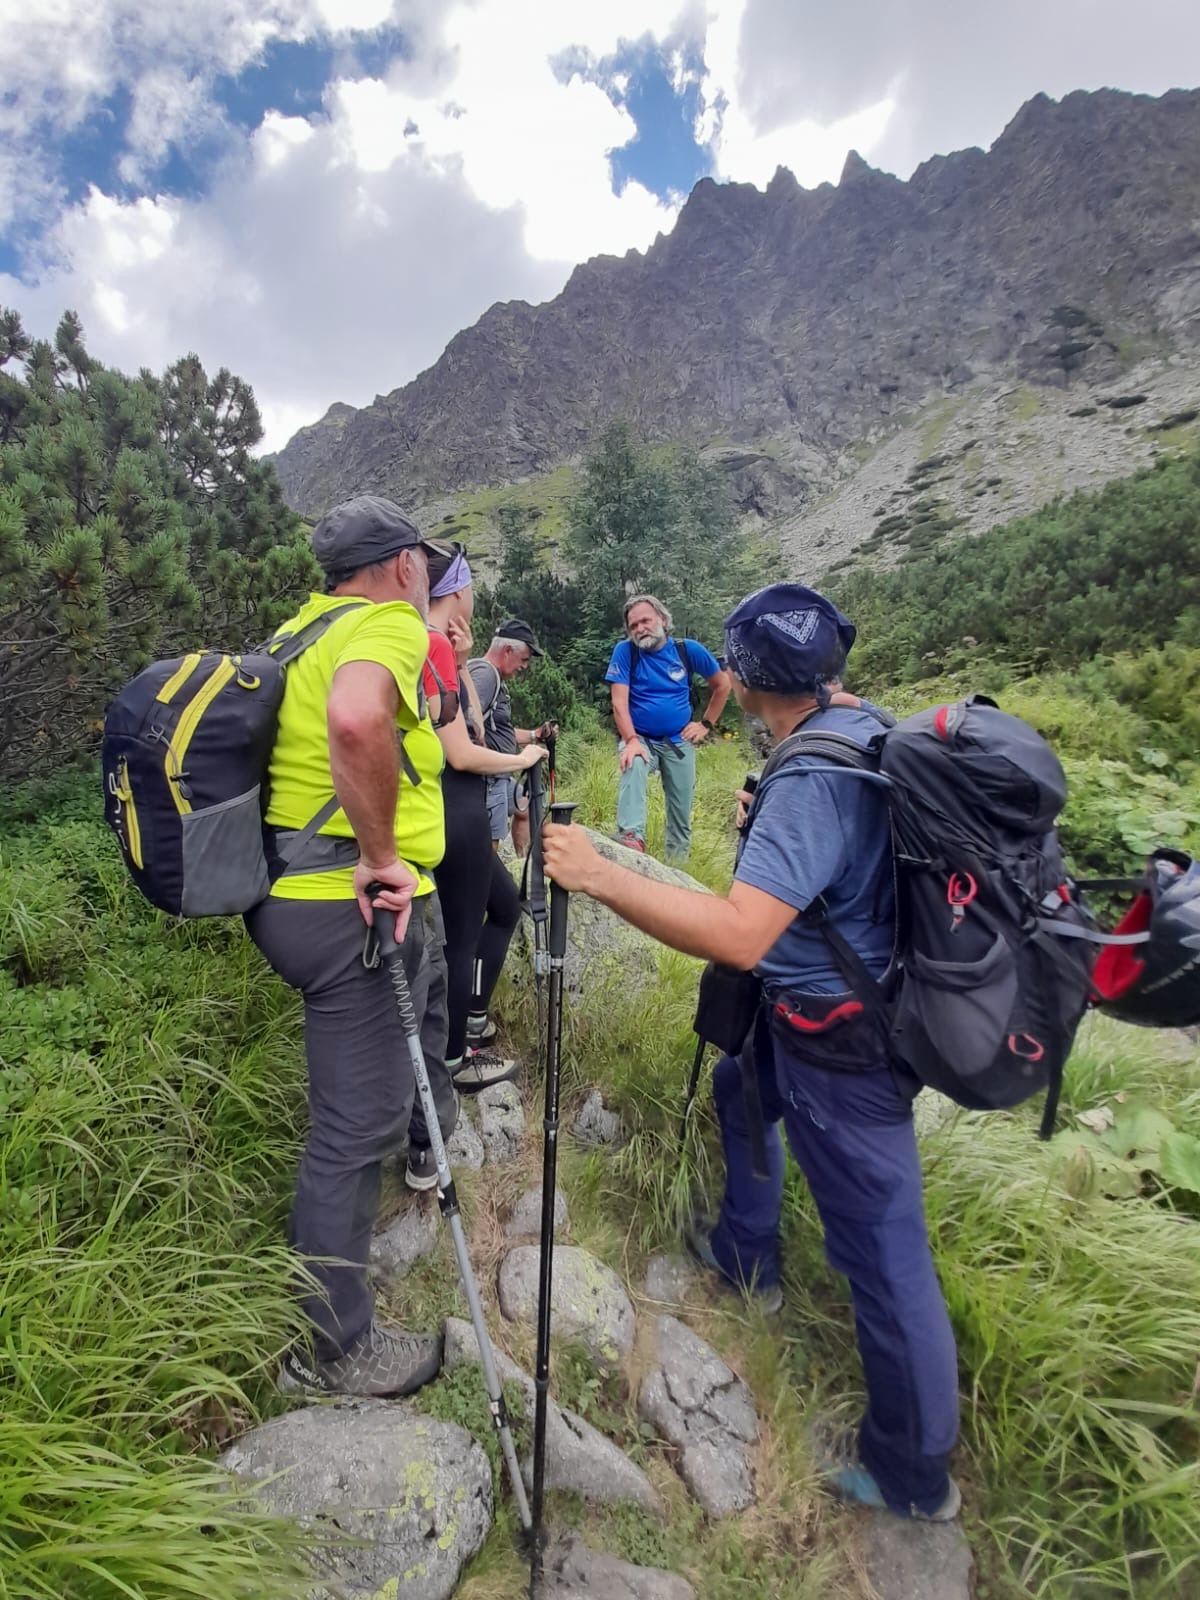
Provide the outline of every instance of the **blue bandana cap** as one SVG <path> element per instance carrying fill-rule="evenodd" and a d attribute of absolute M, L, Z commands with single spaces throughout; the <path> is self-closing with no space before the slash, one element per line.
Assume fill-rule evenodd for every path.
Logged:
<path fill-rule="evenodd" d="M 803 585 L 786 583 L 767 586 L 746 597 L 724 621 L 727 666 L 750 688 L 778 694 L 813 692 L 824 682 L 839 677 L 856 636 L 856 628 L 826 597 Z"/>

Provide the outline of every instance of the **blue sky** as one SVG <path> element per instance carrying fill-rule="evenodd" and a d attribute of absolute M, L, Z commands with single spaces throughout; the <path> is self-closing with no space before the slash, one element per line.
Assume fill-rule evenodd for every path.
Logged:
<path fill-rule="evenodd" d="M 1046 7 L 1042 0 L 843 0 L 475 0 L 92 0 L 25 0 L 0 29 L 0 302 L 18 310 L 33 333 L 50 334 L 65 307 L 81 313 L 91 353 L 114 366 L 160 368 L 189 349 L 253 383 L 275 447 L 338 399 L 359 405 L 408 381 L 496 300 L 550 298 L 588 256 L 646 248 L 671 227 L 690 188 L 703 175 L 765 186 L 780 163 L 807 185 L 836 181 L 849 148 L 902 177 L 929 155 L 992 141 L 1028 96 L 1110 85 L 1152 93 L 1200 82 L 1200 8 L 1191 0 L 1096 0 Z"/>

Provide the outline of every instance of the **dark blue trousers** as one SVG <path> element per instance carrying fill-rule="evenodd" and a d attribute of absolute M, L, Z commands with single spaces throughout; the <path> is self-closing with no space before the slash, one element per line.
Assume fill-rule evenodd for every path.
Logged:
<path fill-rule="evenodd" d="M 722 1057 L 713 1079 L 727 1168 L 725 1196 L 711 1245 L 721 1266 L 734 1279 L 768 1285 L 780 1280 L 779 1239 L 785 1156 L 779 1121 L 809 1185 L 823 1223 L 828 1260 L 849 1279 L 868 1401 L 859 1436 L 860 1458 L 893 1509 L 934 1511 L 948 1490 L 947 1461 L 958 1432 L 956 1345 L 929 1247 L 922 1200 L 922 1178 L 910 1105 L 920 1085 L 913 1079 L 897 1079 L 889 1069 L 837 1073 L 794 1060 L 762 1024 L 751 1045 L 763 1109 L 769 1174 L 766 1180 L 754 1176 L 738 1062 Z"/>

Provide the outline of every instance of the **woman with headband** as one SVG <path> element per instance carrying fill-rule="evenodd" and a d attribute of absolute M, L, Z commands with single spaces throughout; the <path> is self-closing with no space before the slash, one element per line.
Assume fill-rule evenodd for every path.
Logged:
<path fill-rule="evenodd" d="M 429 557 L 430 599 L 428 615 L 430 651 L 423 679 L 430 715 L 446 758 L 442 778 L 446 835 L 445 855 L 434 873 L 444 922 L 449 1029 L 445 1064 L 457 1091 L 470 1094 L 513 1076 L 517 1065 L 487 1050 L 468 1050 L 466 1035 L 476 951 L 486 918 L 499 934 L 507 922 L 509 938 L 520 917 L 516 887 L 493 848 L 486 796 L 486 776 L 528 768 L 546 756 L 545 749 L 534 743 L 513 754 L 488 750 L 483 741 L 482 717 L 470 675 L 459 669 L 470 653 L 474 600 L 470 570 L 461 546 L 438 546 L 440 554 Z M 428 1189 L 437 1183 L 431 1153 L 411 1145 L 405 1179 L 410 1189 Z M 494 983 L 508 943 L 505 938 L 491 979 Z"/>

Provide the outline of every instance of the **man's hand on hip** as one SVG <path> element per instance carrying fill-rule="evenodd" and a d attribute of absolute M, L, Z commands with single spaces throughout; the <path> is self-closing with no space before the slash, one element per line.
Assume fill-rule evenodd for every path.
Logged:
<path fill-rule="evenodd" d="M 699 745 L 708 735 L 709 730 L 702 722 L 692 720 L 681 731 L 680 737 L 685 741 L 693 745 Z"/>
<path fill-rule="evenodd" d="M 623 773 L 629 769 L 635 759 L 641 759 L 648 762 L 649 758 L 646 748 L 640 739 L 636 737 L 626 742 L 619 751 L 619 770 Z"/>
<path fill-rule="evenodd" d="M 396 940 L 401 943 L 407 930 L 413 896 L 417 885 L 417 879 L 410 869 L 397 859 L 386 865 L 374 865 L 362 860 L 354 868 L 353 883 L 360 910 L 366 923 L 372 926 L 375 907 L 396 913 Z M 367 891 L 372 884 L 381 886 L 379 892 L 372 896 Z"/>

